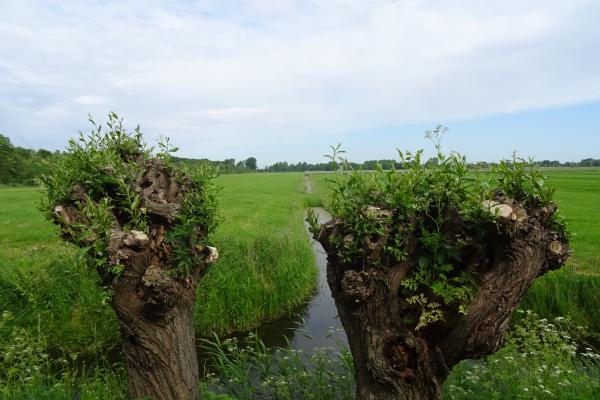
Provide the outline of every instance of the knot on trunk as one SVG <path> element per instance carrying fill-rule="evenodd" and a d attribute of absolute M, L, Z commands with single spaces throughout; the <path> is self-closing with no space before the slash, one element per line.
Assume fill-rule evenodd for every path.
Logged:
<path fill-rule="evenodd" d="M 571 253 L 571 249 L 565 245 L 560 241 L 558 237 L 556 237 L 548 244 L 548 257 L 550 261 L 550 269 L 555 269 L 565 264 Z"/>
<path fill-rule="evenodd" d="M 62 205 L 58 205 L 54 207 L 52 216 L 55 222 L 62 226 L 68 226 L 76 222 L 83 222 L 78 220 L 80 219 L 80 214 L 77 208 L 71 205 L 64 206 Z"/>
<path fill-rule="evenodd" d="M 184 281 L 179 281 L 170 276 L 158 266 L 150 265 L 146 270 L 141 279 L 144 286 L 138 290 L 138 294 L 145 304 L 148 314 L 160 316 L 167 312 L 170 308 L 181 302 L 185 283 Z"/>
<path fill-rule="evenodd" d="M 204 255 L 204 262 L 208 264 L 210 264 L 214 263 L 219 259 L 219 255 L 218 250 L 214 247 L 210 246 L 196 245 L 195 250 L 199 253 Z"/>
<path fill-rule="evenodd" d="M 334 244 L 335 239 L 340 236 L 340 231 L 343 226 L 343 222 L 338 219 L 332 219 L 321 226 L 320 231 L 318 235 L 315 239 L 321 243 L 323 247 L 328 253 L 336 250 L 336 246 Z"/>
<path fill-rule="evenodd" d="M 147 234 L 143 232 L 136 230 L 131 230 L 128 234 L 124 235 L 123 240 L 124 245 L 134 250 L 140 251 L 146 248 L 150 245 L 150 240 Z"/>
<path fill-rule="evenodd" d="M 146 205 L 146 209 L 149 214 L 160 217 L 166 219 L 169 223 L 173 222 L 181 208 L 180 204 L 174 203 L 161 203 L 146 199 L 144 199 L 144 204 Z"/>
<path fill-rule="evenodd" d="M 537 208 L 532 211 L 532 215 L 542 220 L 547 220 L 553 215 L 557 212 L 558 208 L 552 201 L 545 206 Z"/>
<path fill-rule="evenodd" d="M 363 271 L 358 272 L 353 270 L 346 270 L 341 283 L 342 289 L 349 302 L 355 305 L 358 305 L 368 299 L 373 293 L 375 289 L 374 281 L 376 278 L 376 273 Z"/>
<path fill-rule="evenodd" d="M 108 245 L 108 249 L 109 263 L 114 266 L 121 264 L 120 260 L 124 260 L 128 258 L 127 255 L 122 252 L 121 249 L 122 244 L 125 233 L 119 229 L 113 229 L 109 238 Z"/>
<path fill-rule="evenodd" d="M 217 261 L 219 257 L 219 255 L 218 251 L 215 247 L 207 246 L 208 253 L 205 260 L 208 263 L 213 263 Z"/>
<path fill-rule="evenodd" d="M 60 234 L 62 239 L 76 244 L 82 246 L 88 246 L 99 239 L 100 237 L 98 233 L 84 228 L 89 224 L 89 220 L 83 215 L 79 208 L 74 204 L 59 204 L 54 207 L 51 217 L 54 223 L 60 226 Z M 87 231 L 85 235 L 83 234 L 84 230 Z"/>
<path fill-rule="evenodd" d="M 181 203 L 183 196 L 189 189 L 190 184 L 188 178 L 179 176 L 178 172 L 172 172 L 165 166 L 161 160 L 153 159 L 147 165 L 143 174 L 139 179 L 135 190 L 139 194 L 148 213 L 152 216 L 165 220 L 169 223 L 172 223 L 181 209 Z"/>
<path fill-rule="evenodd" d="M 414 349 L 406 344 L 402 338 L 395 338 L 384 345 L 383 353 L 395 375 L 399 376 L 402 379 L 411 379 L 415 378 L 415 370 L 417 367 L 417 361 L 418 357 Z"/>
<path fill-rule="evenodd" d="M 146 270 L 142 278 L 144 285 L 148 287 L 164 287 L 168 286 L 169 278 L 165 276 L 160 267 L 151 265 Z"/>
<path fill-rule="evenodd" d="M 370 205 L 365 208 L 362 213 L 366 217 L 372 219 L 382 219 L 391 218 L 393 214 L 392 211 L 383 209 L 382 208 Z"/>
<path fill-rule="evenodd" d="M 371 235 L 363 235 L 363 241 L 364 245 L 363 252 L 367 258 L 369 262 L 375 262 L 379 259 L 381 255 L 387 240 L 387 236 L 383 234 L 373 234 Z"/>

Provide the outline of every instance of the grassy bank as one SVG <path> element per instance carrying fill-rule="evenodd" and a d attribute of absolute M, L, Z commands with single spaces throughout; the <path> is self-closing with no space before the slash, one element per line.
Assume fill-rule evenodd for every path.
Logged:
<path fill-rule="evenodd" d="M 510 333 L 507 345 L 497 353 L 480 360 L 466 360 L 455 366 L 444 386 L 443 399 L 467 400 L 480 399 L 570 399 L 588 400 L 597 399 L 600 392 L 600 354 L 581 343 L 581 329 L 569 318 L 542 319 L 531 312 L 521 312 L 517 322 Z M 307 354 L 291 349 L 282 349 L 274 354 L 268 351 L 260 340 L 254 336 L 244 348 L 234 341 L 205 343 L 212 357 L 215 373 L 209 378 L 213 390 L 230 395 L 238 399 L 304 399 L 325 400 L 354 399 L 353 361 L 347 347 L 341 346 L 336 349 L 316 349 Z"/>
<path fill-rule="evenodd" d="M 305 300 L 314 290 L 317 272 L 312 253 L 303 224 L 304 206 L 304 179 L 302 173 L 278 174 L 261 174 L 226 175 L 219 178 L 218 182 L 222 187 L 220 198 L 222 209 L 223 221 L 213 240 L 221 253 L 221 259 L 204 279 L 199 290 L 196 318 L 197 332 L 207 334 L 213 331 L 222 333 L 237 329 L 245 330 L 257 326 L 261 321 L 273 319 L 291 311 Z"/>

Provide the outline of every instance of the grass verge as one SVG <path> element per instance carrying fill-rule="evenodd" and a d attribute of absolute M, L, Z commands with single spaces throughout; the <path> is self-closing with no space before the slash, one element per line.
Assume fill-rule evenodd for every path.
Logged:
<path fill-rule="evenodd" d="M 597 399 L 600 392 L 600 354 L 581 341 L 582 328 L 577 326 L 570 318 L 559 317 L 551 321 L 539 318 L 534 312 L 520 312 L 518 321 L 511 331 L 507 346 L 494 355 L 478 360 L 464 361 L 455 367 L 444 386 L 443 398 L 456 400 L 489 399 L 573 399 L 588 400 Z M 213 371 L 204 387 L 204 391 L 232 396 L 238 399 L 312 399 L 317 400 L 354 399 L 354 385 L 352 357 L 346 347 L 316 349 L 306 354 L 299 350 L 283 349 L 270 353 L 258 337 L 252 337 L 244 345 L 234 340 L 220 341 L 216 338 L 203 343 L 212 360 Z"/>
<path fill-rule="evenodd" d="M 291 312 L 313 293 L 317 275 L 314 259 L 303 223 L 304 207 L 304 179 L 302 173 L 280 174 L 261 174 L 226 175 L 219 178 L 218 182 L 222 187 L 220 198 L 224 221 L 213 239 L 221 254 L 220 261 L 212 267 L 209 273 L 202 282 L 198 292 L 199 297 L 196 310 L 196 325 L 198 333 L 208 336 L 211 332 L 226 333 L 236 330 L 248 330 L 267 320 L 271 320 Z"/>

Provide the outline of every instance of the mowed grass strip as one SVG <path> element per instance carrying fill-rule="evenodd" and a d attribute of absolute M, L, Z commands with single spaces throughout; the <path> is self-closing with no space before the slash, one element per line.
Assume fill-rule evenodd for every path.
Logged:
<path fill-rule="evenodd" d="M 39 209 L 41 194 L 39 190 L 31 187 L 6 187 L 0 186 L 0 263 L 18 260 L 32 256 L 38 252 L 47 255 L 58 252 L 64 247 L 58 237 L 56 231 L 44 218 Z"/>
<path fill-rule="evenodd" d="M 263 173 L 259 174 L 223 175 L 217 181 L 222 187 L 220 198 L 223 220 L 213 239 L 220 252 L 220 260 L 211 269 L 199 287 L 196 317 L 196 325 L 198 333 L 206 335 L 211 332 L 226 333 L 236 330 L 247 330 L 255 327 L 263 321 L 273 319 L 292 312 L 314 292 L 317 274 L 317 270 L 304 225 L 304 178 L 302 173 Z"/>
<path fill-rule="evenodd" d="M 571 241 L 573 252 L 569 265 L 577 272 L 582 273 L 600 275 L 600 168 L 580 169 L 549 169 L 542 172 L 548 177 L 548 184 L 556 189 L 555 198 L 562 214 L 566 218 L 569 229 L 574 235 Z"/>

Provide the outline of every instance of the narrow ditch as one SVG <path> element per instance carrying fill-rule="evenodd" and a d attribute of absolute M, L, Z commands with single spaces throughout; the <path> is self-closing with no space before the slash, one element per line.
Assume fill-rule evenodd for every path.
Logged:
<path fill-rule="evenodd" d="M 347 338 L 337 314 L 337 310 L 327 282 L 327 256 L 321 244 L 314 240 L 310 232 L 308 224 L 305 220 L 304 225 L 311 244 L 312 249 L 318 269 L 318 280 L 314 295 L 308 301 L 301 305 L 289 315 L 273 321 L 264 323 L 252 330 L 263 342 L 267 347 L 272 349 L 288 347 L 294 349 L 306 351 L 326 347 L 337 348 L 341 345 L 347 344 Z M 318 217 L 321 224 L 329 221 L 332 217 L 326 209 L 319 207 L 312 208 Z M 312 193 L 312 184 L 309 176 L 305 174 L 305 193 Z M 206 358 L 201 348 L 198 348 L 198 354 L 200 366 Z M 242 332 L 231 335 L 243 341 L 249 332 Z"/>

